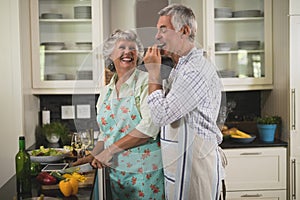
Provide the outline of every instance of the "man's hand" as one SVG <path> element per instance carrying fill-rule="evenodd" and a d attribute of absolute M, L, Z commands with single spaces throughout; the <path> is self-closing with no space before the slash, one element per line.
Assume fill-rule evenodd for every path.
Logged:
<path fill-rule="evenodd" d="M 148 48 L 143 60 L 145 64 L 145 68 L 146 68 L 149 74 L 149 83 L 160 84 L 161 84 L 160 70 L 161 66 L 161 56 L 160 51 L 157 47 L 157 45 L 155 45 L 153 46 Z"/>

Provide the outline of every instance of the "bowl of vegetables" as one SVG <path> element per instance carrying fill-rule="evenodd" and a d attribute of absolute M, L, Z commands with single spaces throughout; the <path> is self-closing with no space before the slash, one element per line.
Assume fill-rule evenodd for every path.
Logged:
<path fill-rule="evenodd" d="M 67 156 L 70 152 L 68 149 L 62 148 L 45 148 L 44 146 L 40 146 L 40 148 L 27 152 L 31 155 L 30 156 L 32 162 L 44 163 L 55 162 L 61 160 Z"/>

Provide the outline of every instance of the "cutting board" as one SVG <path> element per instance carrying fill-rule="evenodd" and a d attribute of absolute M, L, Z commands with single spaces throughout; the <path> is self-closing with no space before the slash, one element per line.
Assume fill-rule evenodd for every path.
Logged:
<path fill-rule="evenodd" d="M 91 172 L 85 173 L 84 175 L 87 179 L 83 182 L 79 182 L 78 185 L 79 188 L 82 188 L 93 187 L 95 175 L 95 170 L 94 170 Z M 57 184 L 53 185 L 43 185 L 41 186 L 42 190 L 48 190 L 59 189 L 59 185 Z"/>

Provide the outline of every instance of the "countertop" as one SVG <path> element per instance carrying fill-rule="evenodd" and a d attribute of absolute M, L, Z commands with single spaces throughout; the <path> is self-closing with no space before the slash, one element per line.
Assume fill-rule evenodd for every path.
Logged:
<path fill-rule="evenodd" d="M 256 138 L 253 142 L 245 144 L 243 143 L 238 143 L 231 140 L 229 139 L 231 138 L 228 138 L 224 139 L 220 146 L 224 149 L 241 148 L 249 148 L 266 147 L 287 147 L 288 143 L 277 139 L 272 143 L 265 143 L 259 140 L 259 138 Z"/>
<path fill-rule="evenodd" d="M 32 177 L 32 197 L 37 197 L 43 194 L 46 196 L 55 197 L 66 200 L 78 200 L 93 199 L 94 192 L 92 187 L 83 188 L 79 188 L 78 194 L 75 196 L 68 197 L 63 197 L 62 193 L 57 189 L 51 190 L 43 190 L 41 189 L 41 185 L 36 181 L 35 177 Z M 228 138 L 224 139 L 220 146 L 224 149 L 242 148 L 246 148 L 269 147 L 286 147 L 288 146 L 287 142 L 282 141 L 277 139 L 272 143 L 265 143 L 261 141 L 257 138 L 252 142 L 247 144 L 234 142 Z M 16 176 L 14 175 L 11 179 L 6 182 L 0 189 L 0 199 L 7 200 L 17 199 L 16 196 L 17 196 L 16 191 Z M 30 149 L 35 147 L 34 146 L 30 148 Z"/>
<path fill-rule="evenodd" d="M 40 183 L 36 181 L 36 180 L 35 176 L 32 176 L 32 182 L 31 180 L 32 188 L 32 197 L 37 197 L 43 194 L 48 197 L 57 197 L 58 199 L 69 200 L 87 200 L 92 199 L 94 194 L 93 187 L 88 186 L 90 187 L 79 188 L 78 193 L 76 196 L 64 197 L 60 191 L 59 189 L 53 189 L 43 190 Z M 9 179 L 0 189 L 0 199 L 3 200 L 11 200 L 18 199 L 17 197 L 16 182 L 16 177 L 15 175 Z M 37 148 L 35 144 L 30 147 L 26 150 L 31 150 Z M 96 176 L 97 170 L 95 170 L 95 178 Z"/>
<path fill-rule="evenodd" d="M 93 187 L 79 188 L 78 193 L 76 196 L 64 197 L 61 192 L 57 189 L 47 190 L 43 190 L 41 189 L 41 185 L 36 181 L 35 177 L 32 177 L 32 182 L 31 180 L 32 188 L 32 197 L 37 197 L 43 194 L 48 197 L 57 197 L 58 199 L 69 200 L 87 200 L 92 199 L 93 195 Z M 14 175 L 11 179 L 4 184 L 0 189 L 0 199 L 3 200 L 12 200 L 16 199 L 17 200 L 16 183 L 16 176 Z"/>

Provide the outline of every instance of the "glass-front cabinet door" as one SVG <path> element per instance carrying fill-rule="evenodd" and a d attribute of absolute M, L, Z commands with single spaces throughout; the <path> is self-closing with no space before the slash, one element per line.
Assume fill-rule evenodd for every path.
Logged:
<path fill-rule="evenodd" d="M 247 90 L 268 89 L 272 89 L 272 0 L 206 0 L 206 7 L 207 17 L 206 22 L 207 32 L 204 42 L 204 48 L 208 51 L 208 55 L 215 63 L 218 71 L 222 79 L 226 91 Z"/>
<path fill-rule="evenodd" d="M 101 32 L 102 22 L 100 14 L 101 1 L 95 0 L 31 0 L 32 49 L 33 93 L 95 93 L 101 84 L 102 65 L 100 59 L 98 59 L 95 50 L 99 45 L 103 37 Z"/>

